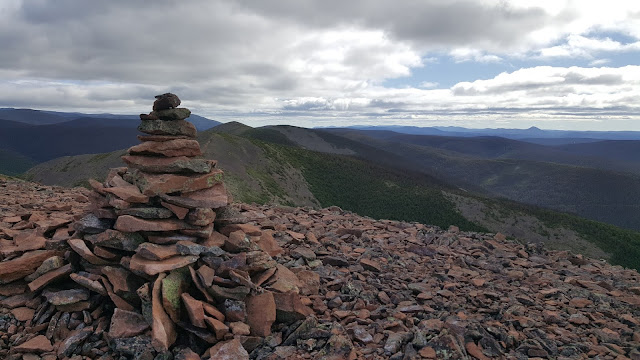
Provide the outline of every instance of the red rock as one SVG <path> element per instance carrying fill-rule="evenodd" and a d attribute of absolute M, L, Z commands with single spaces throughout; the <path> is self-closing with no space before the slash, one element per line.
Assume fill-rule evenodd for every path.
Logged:
<path fill-rule="evenodd" d="M 260 236 L 262 233 L 261 229 L 257 226 L 249 224 L 233 224 L 223 227 L 219 232 L 228 237 L 232 232 L 241 231 L 250 236 Z"/>
<path fill-rule="evenodd" d="M 285 251 L 280 246 L 274 239 L 271 231 L 262 231 L 260 238 L 256 243 L 263 251 L 267 252 L 270 256 L 274 257 L 280 255 Z"/>
<path fill-rule="evenodd" d="M 210 237 L 212 233 L 214 228 L 214 224 L 213 223 L 203 227 L 193 226 L 192 228 L 184 229 L 179 230 L 180 233 L 186 235 L 193 236 L 198 238 L 205 239 Z"/>
<path fill-rule="evenodd" d="M 275 267 L 268 269 L 252 276 L 252 281 L 256 286 L 260 286 L 268 280 L 276 273 L 277 269 L 278 268 Z"/>
<path fill-rule="evenodd" d="M 372 271 L 375 272 L 380 272 L 381 268 L 379 263 L 373 260 L 369 259 L 360 259 L 360 265 L 366 270 Z"/>
<path fill-rule="evenodd" d="M 187 175 L 167 174 L 150 174 L 139 171 L 134 171 L 134 178 L 137 186 L 144 195 L 153 196 L 178 192 L 192 192 L 210 188 L 217 184 L 222 182 L 222 171 L 218 169 L 213 169 L 210 173 L 204 174 Z M 173 202 L 166 198 L 162 198 L 167 202 L 182 206 L 181 204 Z M 195 206 L 198 207 L 211 207 L 209 206 Z M 182 196 L 186 196 L 184 193 Z"/>
<path fill-rule="evenodd" d="M 581 308 L 592 305 L 594 303 L 590 300 L 585 298 L 574 298 L 569 301 L 569 305 L 570 307 Z"/>
<path fill-rule="evenodd" d="M 223 304 L 223 309 L 227 323 L 228 322 L 245 321 L 247 316 L 246 311 L 246 306 L 244 301 L 238 300 L 226 299 Z"/>
<path fill-rule="evenodd" d="M 300 283 L 299 286 L 300 294 L 305 295 L 316 295 L 319 293 L 320 285 L 320 276 L 313 271 L 307 270 L 298 270 L 294 269 L 294 272 Z"/>
<path fill-rule="evenodd" d="M 203 308 L 206 314 L 207 314 L 222 322 L 226 321 L 225 320 L 225 316 L 214 306 L 205 302 L 202 302 Z"/>
<path fill-rule="evenodd" d="M 67 226 L 65 227 L 61 227 L 55 230 L 55 232 L 53 236 L 52 235 L 52 240 L 66 240 L 70 238 L 71 237 L 70 233 L 73 229 Z"/>
<path fill-rule="evenodd" d="M 181 294 L 181 298 L 186 309 L 191 322 L 194 326 L 202 328 L 206 328 L 204 311 L 202 302 L 193 298 L 186 292 Z"/>
<path fill-rule="evenodd" d="M 286 267 L 278 263 L 276 272 L 272 278 L 269 288 L 277 292 L 283 292 L 281 293 L 292 291 L 298 293 L 299 291 L 299 285 L 301 285 L 300 281 L 294 273 Z"/>
<path fill-rule="evenodd" d="M 41 265 L 43 261 L 53 256 L 59 255 L 58 252 L 50 250 L 36 250 L 34 251 L 28 252 L 17 258 L 11 260 L 0 262 L 0 284 L 5 284 L 22 278 L 32 273 Z"/>
<path fill-rule="evenodd" d="M 46 244 L 46 239 L 43 237 L 38 235 L 34 232 L 29 232 L 23 236 L 17 235 L 19 236 L 14 237 L 15 246 L 0 247 L 0 254 L 4 256 L 8 256 L 16 254 L 22 252 L 35 250 L 44 249 Z"/>
<path fill-rule="evenodd" d="M 218 340 L 223 339 L 225 335 L 229 332 L 229 328 L 223 323 L 215 318 L 205 317 L 205 322 L 214 333 L 216 337 Z"/>
<path fill-rule="evenodd" d="M 5 308 L 12 309 L 18 307 L 22 307 L 27 305 L 33 298 L 35 294 L 33 293 L 26 293 L 10 296 L 1 300 L 0 301 L 0 306 Z"/>
<path fill-rule="evenodd" d="M 424 358 L 431 359 L 436 359 L 436 351 L 431 347 L 424 347 L 418 351 L 418 354 Z"/>
<path fill-rule="evenodd" d="M 136 282 L 133 275 L 128 270 L 117 267 L 105 266 L 101 268 L 102 275 L 104 274 L 113 288 L 113 292 L 118 294 L 131 293 L 137 290 L 130 285 Z"/>
<path fill-rule="evenodd" d="M 128 203 L 147 203 L 149 200 L 148 196 L 142 194 L 139 189 L 135 186 L 127 183 L 127 186 L 120 186 L 116 187 L 104 188 L 104 192 L 112 194 L 123 200 Z"/>
<path fill-rule="evenodd" d="M 571 315 L 568 320 L 570 323 L 578 325 L 586 325 L 590 323 L 590 321 L 585 315 L 578 313 Z"/>
<path fill-rule="evenodd" d="M 213 167 L 213 162 L 205 159 L 192 159 L 185 156 L 171 157 L 172 158 L 146 156 L 124 155 L 121 159 L 132 168 L 141 170 L 145 172 L 154 173 L 196 173 L 205 174 L 211 171 Z"/>
<path fill-rule="evenodd" d="M 136 254 L 131 257 L 129 268 L 133 271 L 144 273 L 151 276 L 164 272 L 170 271 L 178 268 L 186 266 L 197 261 L 199 257 L 190 255 L 186 256 L 177 256 L 157 261 L 149 260 L 144 258 L 137 254 Z"/>
<path fill-rule="evenodd" d="M 91 178 L 89 179 L 88 180 L 89 184 L 93 190 L 102 195 L 105 195 L 106 193 L 104 191 L 105 186 L 103 184 L 92 178 Z"/>
<path fill-rule="evenodd" d="M 218 183 L 206 189 L 195 191 L 190 191 L 184 192 L 179 196 L 172 196 L 164 194 L 159 194 L 160 197 L 167 202 L 172 204 L 188 208 L 209 208 L 216 209 L 225 206 L 229 203 L 229 198 L 223 183 Z"/>
<path fill-rule="evenodd" d="M 212 223 L 215 220 L 216 214 L 211 208 L 197 208 L 195 209 L 191 209 L 188 214 L 186 218 L 186 222 L 193 225 L 201 226 L 205 226 Z"/>
<path fill-rule="evenodd" d="M 208 247 L 214 247 L 212 246 L 222 247 L 228 238 L 216 231 L 213 231 L 211 235 L 205 240 L 201 242 L 201 245 Z"/>
<path fill-rule="evenodd" d="M 161 155 L 169 157 L 182 157 L 180 156 L 190 157 L 202 155 L 198 141 L 190 139 L 176 139 L 167 141 L 159 142 L 148 141 L 134 146 L 128 149 L 129 154 L 136 155 L 136 154 L 147 155 Z"/>
<path fill-rule="evenodd" d="M 175 256 L 179 255 L 175 244 L 169 245 L 159 245 L 147 242 L 142 244 L 136 249 L 136 253 L 146 259 L 153 260 L 163 260 Z"/>
<path fill-rule="evenodd" d="M 202 265 L 197 271 L 198 275 L 204 286 L 209 287 L 213 283 L 213 279 L 215 275 L 215 271 L 206 265 Z"/>
<path fill-rule="evenodd" d="M 249 360 L 249 355 L 237 338 L 232 340 L 218 343 L 208 350 L 211 359 L 220 360 Z"/>
<path fill-rule="evenodd" d="M 164 207 L 170 210 L 175 214 L 178 219 L 184 219 L 187 215 L 189 211 L 189 209 L 175 205 L 162 201 L 161 204 Z"/>
<path fill-rule="evenodd" d="M 127 311 L 135 311 L 135 308 L 125 300 L 123 299 L 118 295 L 114 293 L 110 283 L 106 279 L 102 278 L 103 284 L 107 292 L 107 294 L 116 307 Z"/>
<path fill-rule="evenodd" d="M 119 231 L 126 232 L 153 231 L 168 231 L 192 228 L 194 227 L 181 220 L 175 219 L 168 219 L 152 220 L 139 218 L 129 215 L 121 215 L 116 221 L 114 228 Z"/>
<path fill-rule="evenodd" d="M 93 280 L 87 277 L 80 275 L 76 273 L 69 274 L 69 276 L 73 281 L 82 286 L 92 291 L 102 295 L 107 295 L 107 292 L 103 285 L 97 280 Z"/>
<path fill-rule="evenodd" d="M 298 243 L 305 239 L 305 234 L 300 233 L 288 230 L 286 231 L 284 231 L 288 234 Z"/>
<path fill-rule="evenodd" d="M 201 360 L 200 356 L 189 348 L 185 348 L 181 350 L 174 356 L 174 360 Z"/>
<path fill-rule="evenodd" d="M 120 338 L 136 336 L 142 333 L 148 329 L 149 325 L 141 314 L 116 308 L 111 319 L 109 334 L 110 338 Z"/>
<path fill-rule="evenodd" d="M 468 342 L 465 344 L 465 348 L 470 355 L 479 360 L 489 360 L 489 358 L 482 353 L 482 349 L 477 345 L 473 342 Z"/>
<path fill-rule="evenodd" d="M 94 265 L 105 265 L 110 263 L 106 260 L 102 259 L 95 255 L 87 246 L 83 239 L 68 239 L 67 242 L 74 251 L 79 255 L 90 263 Z"/>
<path fill-rule="evenodd" d="M 249 335 L 250 333 L 250 326 L 242 322 L 231 322 L 230 324 L 229 322 L 229 327 L 234 335 Z"/>
<path fill-rule="evenodd" d="M 17 346 L 13 347 L 13 350 L 17 352 L 30 353 L 41 353 L 52 352 L 54 349 L 50 341 L 43 335 L 39 335 Z"/>
<path fill-rule="evenodd" d="M 107 248 L 99 246 L 94 246 L 93 251 L 94 254 L 99 257 L 108 260 L 118 262 L 121 257 L 120 255 L 107 249 Z"/>
<path fill-rule="evenodd" d="M 193 283 L 199 291 L 205 298 L 207 302 L 214 302 L 214 298 L 209 293 L 202 283 L 199 277 L 193 267 L 194 266 L 188 266 Z"/>
<path fill-rule="evenodd" d="M 27 291 L 28 287 L 25 283 L 17 282 L 16 282 L 4 285 L 0 285 L 0 296 L 10 296 L 14 295 L 23 294 Z"/>
<path fill-rule="evenodd" d="M 250 326 L 252 335 L 265 337 L 271 334 L 271 327 L 276 319 L 276 305 L 273 294 L 267 290 L 266 292 L 256 295 L 248 296 L 245 301 L 246 305 L 247 318 L 247 322 Z"/>
<path fill-rule="evenodd" d="M 308 316 L 313 314 L 313 310 L 301 303 L 300 295 L 294 292 L 289 292 L 287 293 L 273 293 L 274 299 L 276 306 L 276 313 L 277 321 L 286 323 L 290 323 L 299 320 L 303 320 Z"/>
<path fill-rule="evenodd" d="M 47 300 L 47 301 L 53 305 L 60 306 L 74 304 L 89 299 L 89 291 L 83 288 L 77 288 L 79 289 L 74 289 L 55 291 L 45 290 L 42 294 Z"/>
<path fill-rule="evenodd" d="M 240 231 L 235 231 L 230 234 L 225 243 L 223 247 L 224 250 L 233 253 L 237 253 L 249 251 L 255 249 L 255 246 L 244 232 Z"/>
<path fill-rule="evenodd" d="M 175 341 L 177 337 L 176 329 L 174 324 L 165 311 L 162 305 L 161 288 L 162 280 L 165 278 L 166 274 L 160 274 L 154 282 L 152 293 L 152 313 L 153 317 L 152 330 L 152 346 L 159 352 L 164 351 L 168 351 L 170 347 Z"/>
<path fill-rule="evenodd" d="M 21 321 L 21 322 L 33 319 L 34 314 L 35 312 L 36 311 L 27 307 L 19 307 L 11 310 L 11 314 L 17 319 L 15 320 Z"/>
<path fill-rule="evenodd" d="M 39 228 L 39 232 L 44 234 L 57 229 L 63 226 L 67 225 L 72 222 L 72 218 L 62 218 L 50 217 L 49 219 L 35 222 L 37 228 Z"/>

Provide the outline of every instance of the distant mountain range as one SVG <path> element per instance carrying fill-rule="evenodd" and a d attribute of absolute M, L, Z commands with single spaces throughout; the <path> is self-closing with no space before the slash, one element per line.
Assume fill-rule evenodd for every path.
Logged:
<path fill-rule="evenodd" d="M 35 164 L 63 156 L 108 152 L 134 145 L 138 142 L 136 138 L 139 115 L 91 114 L 71 113 L 22 109 L 2 108 L 0 112 L 0 161 L 0 173 L 12 175 L 22 173 Z M 221 123 L 196 115 L 191 115 L 189 119 L 199 131 L 204 131 Z"/>
<path fill-rule="evenodd" d="M 198 138 L 205 157 L 218 160 L 219 167 L 225 171 L 225 182 L 236 200 L 243 202 L 270 203 L 300 206 L 336 206 L 375 218 L 401 219 L 446 227 L 456 225 L 462 229 L 500 232 L 523 241 L 542 242 L 555 249 L 569 249 L 630 267 L 640 268 L 640 233 L 568 214 L 546 210 L 541 207 L 556 209 L 638 230 L 640 182 L 632 161 L 619 161 L 620 171 L 608 169 L 606 161 L 596 162 L 597 167 L 580 166 L 572 163 L 588 163 L 588 157 L 570 151 L 549 147 L 550 155 L 544 152 L 545 146 L 501 138 L 489 137 L 480 138 L 422 137 L 347 129 L 320 130 L 284 126 L 250 127 L 233 121 L 199 133 Z M 61 157 L 38 165 L 28 171 L 26 178 L 43 183 L 69 186 L 86 185 L 88 177 L 103 179 L 110 167 L 122 166 L 121 156 L 125 149 L 109 153 Z M 535 159 L 520 159 L 529 150 Z M 563 163 L 549 161 L 564 154 Z"/>
<path fill-rule="evenodd" d="M 397 133 L 417 135 L 427 135 L 459 137 L 493 136 L 519 140 L 547 145 L 558 145 L 576 143 L 592 142 L 602 140 L 640 140 L 640 131 L 581 131 L 559 130 L 543 130 L 536 127 L 531 127 L 527 129 L 508 129 L 504 128 L 490 129 L 477 129 L 458 127 L 426 127 L 404 126 L 357 126 L 346 127 L 347 129 L 364 130 L 392 131 Z M 330 129 L 334 127 L 323 128 Z"/>

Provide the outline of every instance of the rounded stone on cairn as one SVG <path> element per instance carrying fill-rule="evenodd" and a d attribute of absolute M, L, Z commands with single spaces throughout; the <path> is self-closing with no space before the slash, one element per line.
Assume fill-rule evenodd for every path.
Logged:
<path fill-rule="evenodd" d="M 170 109 L 175 108 L 179 106 L 181 102 L 177 95 L 170 93 L 166 93 L 154 96 L 156 99 L 153 105 L 153 110 L 156 111 Z"/>

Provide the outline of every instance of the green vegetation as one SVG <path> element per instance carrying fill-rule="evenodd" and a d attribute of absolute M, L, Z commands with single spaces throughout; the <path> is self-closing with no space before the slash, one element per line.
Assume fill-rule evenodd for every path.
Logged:
<path fill-rule="evenodd" d="M 11 151 L 5 150 L 0 150 L 0 174 L 15 176 L 23 173 L 36 164 L 37 162 L 27 157 Z"/>
<path fill-rule="evenodd" d="M 220 166 L 225 172 L 225 183 L 234 196 L 235 201 L 262 204 L 277 203 L 295 206 L 318 204 L 324 207 L 334 205 L 359 214 L 376 218 L 421 222 L 446 228 L 453 224 L 464 230 L 489 232 L 483 226 L 465 218 L 457 209 L 456 202 L 444 192 L 485 204 L 483 214 L 494 231 L 512 227 L 547 238 L 551 247 L 581 251 L 580 246 L 596 247 L 611 255 L 609 262 L 640 270 L 640 233 L 570 215 L 502 199 L 491 199 L 474 193 L 481 187 L 462 181 L 457 185 L 471 192 L 462 191 L 432 176 L 446 174 L 443 178 L 472 179 L 478 182 L 486 181 L 489 189 L 506 197 L 517 191 L 521 201 L 540 200 L 565 205 L 564 211 L 577 211 L 569 206 L 568 197 L 577 196 L 569 191 L 569 187 L 582 187 L 585 202 L 590 199 L 595 211 L 616 202 L 629 206 L 639 206 L 636 177 L 575 167 L 521 160 L 464 158 L 424 147 L 395 144 L 373 148 L 370 141 L 360 142 L 333 134 L 313 131 L 333 147 L 350 149 L 355 156 L 349 156 L 315 152 L 293 145 L 283 132 L 272 129 L 253 129 L 237 124 L 225 124 L 230 132 L 205 131 L 200 133 L 200 142 L 206 157 L 220 160 Z M 110 167 L 122 166 L 119 157 L 125 151 L 60 158 L 33 168 L 27 175 L 35 180 L 51 184 L 85 186 L 87 177 L 102 179 Z M 584 240 L 576 247 L 571 239 L 559 238 L 566 228 Z M 601 192 L 603 187 L 615 189 L 614 193 Z M 421 169 L 428 174 L 405 169 Z M 538 219 L 520 221 L 530 216 Z M 405 152 L 414 156 L 407 160 Z M 399 153 L 392 155 L 391 147 Z"/>
<path fill-rule="evenodd" d="M 87 161 L 90 163 L 99 162 L 104 159 L 111 155 L 113 153 L 100 153 L 102 154 L 98 154 L 92 157 Z"/>
<path fill-rule="evenodd" d="M 610 263 L 640 270 L 640 232 L 624 229 L 608 224 L 583 218 L 572 214 L 562 213 L 516 202 L 501 199 L 499 200 L 483 200 L 495 206 L 504 209 L 508 209 L 510 213 L 522 213 L 534 216 L 544 223 L 547 227 L 555 229 L 562 228 L 568 229 L 574 231 L 584 239 L 594 244 L 604 251 L 611 254 Z"/>
<path fill-rule="evenodd" d="M 251 128 L 242 132 L 241 136 L 253 139 L 276 144 L 291 146 L 298 146 L 288 138 L 287 136 L 276 130 L 272 129 L 255 128 Z"/>
<path fill-rule="evenodd" d="M 425 177 L 418 174 L 410 175 L 406 173 L 368 163 L 352 157 L 320 153 L 291 147 L 262 143 L 261 145 L 270 157 L 280 158 L 301 170 L 313 194 L 324 207 L 335 205 L 347 210 L 375 218 L 421 222 L 446 228 L 451 225 L 459 226 L 462 230 L 475 231 L 489 231 L 469 221 L 456 211 L 454 204 L 444 197 L 440 188 L 425 186 Z"/>
<path fill-rule="evenodd" d="M 249 168 L 247 172 L 252 178 L 259 181 L 262 187 L 265 191 L 267 193 L 280 198 L 285 198 L 287 195 L 286 191 L 276 182 L 273 176 L 266 172 L 258 170 L 254 168 L 253 169 Z"/>

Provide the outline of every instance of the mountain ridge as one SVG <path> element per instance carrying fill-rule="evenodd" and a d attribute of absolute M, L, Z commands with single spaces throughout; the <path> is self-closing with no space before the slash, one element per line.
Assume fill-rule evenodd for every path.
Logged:
<path fill-rule="evenodd" d="M 560 248 L 591 249 L 593 252 L 581 251 L 602 258 L 615 257 L 617 262 L 633 266 L 636 254 L 640 254 L 640 234 L 606 225 L 596 225 L 562 214 L 520 205 L 516 206 L 502 200 L 475 196 L 432 177 L 427 180 L 427 175 L 418 173 L 413 177 L 405 170 L 392 168 L 378 162 L 372 162 L 340 154 L 323 153 L 259 139 L 254 137 L 276 136 L 273 128 L 254 131 L 245 137 L 218 131 L 214 128 L 197 135 L 206 158 L 218 158 L 218 163 L 227 175 L 227 184 L 235 198 L 239 201 L 288 205 L 328 206 L 335 205 L 366 215 L 382 218 L 399 219 L 403 211 L 424 217 L 415 217 L 414 220 L 446 227 L 459 224 L 462 228 L 487 229 L 513 236 L 517 234 L 531 234 L 520 238 L 526 241 L 538 242 L 543 241 L 551 246 L 567 238 L 575 239 L 572 243 L 563 242 Z M 27 178 L 48 184 L 79 185 L 86 184 L 87 177 L 102 178 L 111 167 L 120 166 L 119 157 L 123 151 L 113 153 L 78 156 L 56 159 L 32 168 Z M 493 217 L 462 216 L 465 201 L 482 203 L 497 209 Z M 546 220 L 522 220 L 532 213 L 536 213 Z M 600 229 L 591 234 L 580 233 L 585 228 Z M 554 218 L 561 219 L 562 226 L 555 226 Z M 389 203 L 389 199 L 403 199 L 397 203 Z M 341 195 L 350 193 L 359 195 L 351 197 Z M 470 200 L 461 201 L 460 196 Z M 59 178 L 53 179 L 52 173 Z"/>

